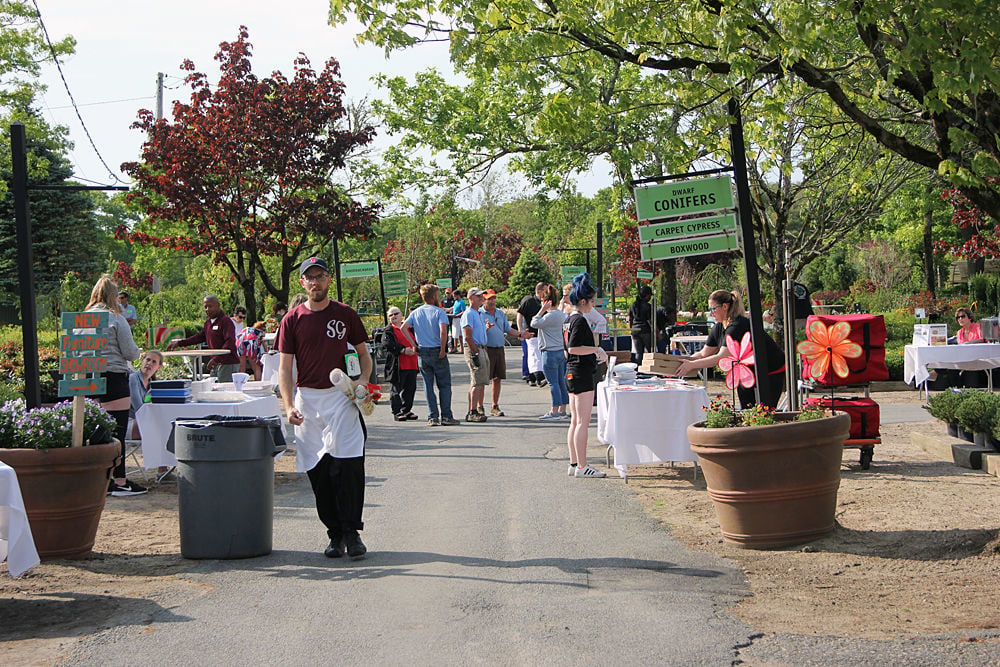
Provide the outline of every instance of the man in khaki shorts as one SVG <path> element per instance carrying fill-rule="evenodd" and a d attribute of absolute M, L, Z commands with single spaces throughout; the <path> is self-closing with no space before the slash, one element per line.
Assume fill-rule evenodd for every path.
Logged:
<path fill-rule="evenodd" d="M 467 422 L 481 423 L 487 421 L 486 415 L 478 411 L 477 406 L 482 404 L 486 386 L 490 384 L 490 365 L 486 348 L 487 338 L 486 328 L 479 310 L 484 304 L 484 291 L 478 288 L 470 288 L 468 292 L 469 306 L 463 313 L 461 319 L 461 329 L 465 343 L 464 355 L 470 371 L 469 410 L 466 417 Z"/>

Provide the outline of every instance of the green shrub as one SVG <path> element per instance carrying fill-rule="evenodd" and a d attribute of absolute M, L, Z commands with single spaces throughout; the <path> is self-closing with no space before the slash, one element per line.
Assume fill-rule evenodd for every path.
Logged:
<path fill-rule="evenodd" d="M 956 415 L 959 425 L 966 430 L 975 433 L 992 433 L 997 422 L 997 413 L 1000 408 L 1000 397 L 991 392 L 971 390 L 962 392 L 962 400 L 956 411 Z"/>
<path fill-rule="evenodd" d="M 958 407 L 961 402 L 961 392 L 947 390 L 934 395 L 929 398 L 926 408 L 933 417 L 946 423 L 957 423 L 956 414 Z"/>

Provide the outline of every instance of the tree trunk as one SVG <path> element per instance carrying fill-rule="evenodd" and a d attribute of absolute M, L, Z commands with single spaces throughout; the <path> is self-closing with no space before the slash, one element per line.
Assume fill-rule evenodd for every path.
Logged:
<path fill-rule="evenodd" d="M 936 292 L 933 249 L 932 240 L 933 216 L 933 211 L 929 203 L 933 196 L 933 188 L 929 182 L 925 188 L 926 201 L 928 202 L 924 211 L 923 242 L 923 263 L 925 283 L 926 289 L 935 297 Z"/>

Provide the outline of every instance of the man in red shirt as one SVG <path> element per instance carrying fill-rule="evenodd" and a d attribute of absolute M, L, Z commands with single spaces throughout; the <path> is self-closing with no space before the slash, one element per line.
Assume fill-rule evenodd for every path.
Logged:
<path fill-rule="evenodd" d="M 239 365 L 239 358 L 236 351 L 235 326 L 233 322 L 227 315 L 223 313 L 218 298 L 213 295 L 207 295 L 203 301 L 203 307 L 207 317 L 202 330 L 196 334 L 184 339 L 170 341 L 167 346 L 167 350 L 173 350 L 180 346 L 188 346 L 203 343 L 207 343 L 209 349 L 224 349 L 229 352 L 211 357 L 205 366 L 220 382 L 232 382 L 232 373 L 237 372 Z"/>
<path fill-rule="evenodd" d="M 327 557 L 336 558 L 346 554 L 353 559 L 363 558 L 367 550 L 360 537 L 365 486 L 364 455 L 366 429 L 358 406 L 332 385 L 330 374 L 336 367 L 348 373 L 347 355 L 356 352 L 362 378 L 370 378 L 372 370 L 372 360 L 367 347 L 368 335 L 357 313 L 347 305 L 328 299 L 331 277 L 326 261 L 312 256 L 300 265 L 300 282 L 309 299 L 282 317 L 278 334 L 280 358 L 279 387 L 288 420 L 295 427 L 297 470 L 308 474 L 314 493 L 319 516 L 326 528 L 331 542 L 324 552 Z M 297 366 L 297 378 L 293 384 L 292 362 Z"/>

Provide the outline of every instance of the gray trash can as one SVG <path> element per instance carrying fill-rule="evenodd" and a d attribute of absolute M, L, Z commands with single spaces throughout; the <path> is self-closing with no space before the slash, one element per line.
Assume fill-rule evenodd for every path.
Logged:
<path fill-rule="evenodd" d="M 274 469 L 273 457 L 286 449 L 280 418 L 236 417 L 211 416 L 203 419 L 174 421 L 168 448 L 177 458 L 178 495 L 181 555 L 192 559 L 215 558 L 222 559 L 251 557 L 269 554 L 272 548 Z"/>

